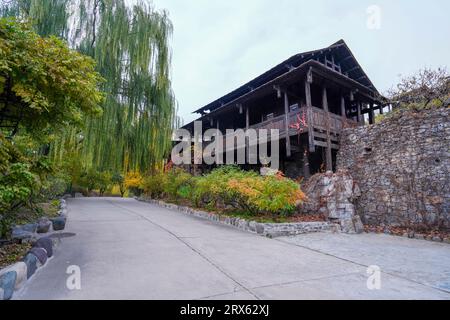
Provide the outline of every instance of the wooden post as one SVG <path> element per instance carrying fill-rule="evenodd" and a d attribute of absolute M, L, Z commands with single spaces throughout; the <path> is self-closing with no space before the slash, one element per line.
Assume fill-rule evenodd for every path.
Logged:
<path fill-rule="evenodd" d="M 250 127 L 250 117 L 249 112 L 249 108 L 247 105 L 246 110 L 246 129 L 248 130 Z"/>
<path fill-rule="evenodd" d="M 245 138 L 246 146 L 246 153 L 248 164 L 250 164 L 250 139 L 247 133 Z M 245 108 L 246 112 L 246 133 L 249 130 L 250 126 L 250 115 L 249 106 L 248 106 Z"/>
<path fill-rule="evenodd" d="M 357 121 L 358 123 L 362 123 L 362 111 L 361 107 L 362 109 L 361 103 L 359 100 L 357 103 Z"/>
<path fill-rule="evenodd" d="M 369 108 L 370 106 L 369 115 L 369 124 L 371 124 L 371 125 L 375 123 L 375 117 L 374 108 L 374 104 L 372 103 L 370 103 Z"/>
<path fill-rule="evenodd" d="M 384 105 L 381 105 L 380 108 L 380 115 L 383 115 L 384 113 Z"/>
<path fill-rule="evenodd" d="M 346 118 L 346 114 L 345 99 L 343 94 L 341 94 L 341 116 L 344 118 Z"/>
<path fill-rule="evenodd" d="M 304 148 L 303 157 L 303 171 L 304 177 L 306 180 L 310 178 L 311 174 L 310 170 L 309 157 L 309 153 L 307 147 Z"/>
<path fill-rule="evenodd" d="M 284 92 L 284 97 L 285 117 L 285 122 L 286 142 L 286 155 L 287 157 L 291 157 L 291 147 L 289 131 L 289 100 L 287 92 Z"/>
<path fill-rule="evenodd" d="M 327 171 L 333 171 L 332 161 L 332 157 L 331 140 L 330 133 L 331 129 L 330 128 L 330 124 L 331 120 L 329 111 L 327 95 L 327 91 L 326 87 L 323 87 L 322 92 L 322 98 L 324 111 L 326 112 L 326 134 L 327 138 L 326 144 L 327 142 L 326 153 L 326 167 Z"/>
<path fill-rule="evenodd" d="M 310 83 L 307 78 L 305 81 L 305 96 L 307 112 L 308 137 L 309 151 L 310 152 L 315 152 L 314 133 L 313 118 L 312 109 L 312 105 L 311 90 Z"/>

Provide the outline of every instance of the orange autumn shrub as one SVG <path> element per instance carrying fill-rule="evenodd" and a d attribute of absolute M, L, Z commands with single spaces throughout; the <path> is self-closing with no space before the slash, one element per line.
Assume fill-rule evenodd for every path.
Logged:
<path fill-rule="evenodd" d="M 305 196 L 297 183 L 280 175 L 263 177 L 259 176 L 250 177 L 239 179 L 231 179 L 228 183 L 228 191 L 231 196 L 240 207 L 253 214 L 266 213 L 288 215 L 293 213 L 298 205 L 305 200 Z"/>

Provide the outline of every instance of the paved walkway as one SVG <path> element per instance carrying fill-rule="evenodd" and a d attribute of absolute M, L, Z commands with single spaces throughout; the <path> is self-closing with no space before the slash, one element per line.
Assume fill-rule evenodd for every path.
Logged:
<path fill-rule="evenodd" d="M 177 212 L 129 199 L 95 198 L 84 198 L 68 200 L 69 222 L 56 249 L 55 257 L 30 280 L 22 291 L 15 295 L 15 299 L 450 299 L 450 245 L 378 235 L 348 235 L 316 234 L 272 240 L 192 217 Z M 367 266 L 378 265 L 381 269 L 381 290 L 367 290 Z M 81 269 L 81 290 L 69 290 L 66 285 L 69 276 L 66 272 L 68 267 L 75 265 Z"/>

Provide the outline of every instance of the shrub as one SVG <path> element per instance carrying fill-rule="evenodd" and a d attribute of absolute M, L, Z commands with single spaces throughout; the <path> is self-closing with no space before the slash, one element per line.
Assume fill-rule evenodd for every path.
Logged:
<path fill-rule="evenodd" d="M 301 190 L 299 184 L 280 175 L 263 177 L 255 172 L 242 170 L 236 166 L 223 166 L 206 175 L 199 177 L 194 177 L 180 169 L 173 169 L 165 173 L 154 174 L 143 179 L 141 186 L 145 193 L 154 199 L 167 198 L 173 202 L 182 199 L 191 201 L 194 206 L 207 208 L 213 210 L 229 207 L 254 215 L 259 214 L 274 214 L 287 215 L 293 213 L 298 205 L 306 198 Z"/>
<path fill-rule="evenodd" d="M 192 175 L 179 168 L 175 168 L 166 173 L 166 178 L 163 184 L 164 193 L 169 198 L 174 200 L 180 197 L 180 192 L 186 196 L 185 192 L 189 192 L 189 187 L 192 182 Z"/>
<path fill-rule="evenodd" d="M 159 173 L 143 178 L 141 185 L 141 189 L 143 189 L 144 193 L 154 199 L 158 199 L 166 197 L 172 200 L 183 199 L 189 199 L 192 191 L 193 179 L 192 175 L 179 168 L 174 168 L 165 173 Z"/>
<path fill-rule="evenodd" d="M 143 190 L 145 194 L 149 196 L 153 199 L 160 199 L 163 197 L 164 193 L 164 186 L 166 178 L 164 174 L 163 173 L 159 173 L 157 174 L 148 176 L 142 179 L 141 185 L 141 189 Z"/>
<path fill-rule="evenodd" d="M 125 187 L 131 191 L 134 195 L 139 196 L 142 192 L 141 186 L 142 184 L 142 179 L 143 179 L 140 173 L 136 171 L 131 171 L 133 172 L 129 172 L 126 174 L 124 183 Z"/>
<path fill-rule="evenodd" d="M 237 166 L 224 166 L 214 170 L 210 174 L 200 177 L 195 180 L 195 187 L 191 198 L 193 203 L 198 207 L 205 206 L 211 209 L 226 205 L 232 205 L 234 201 L 233 196 L 228 190 L 228 182 L 233 179 L 241 179 L 247 177 L 255 177 L 258 175 L 253 172 L 248 172 L 240 170 Z"/>
<path fill-rule="evenodd" d="M 106 191 L 110 191 L 112 187 L 112 177 L 110 173 L 108 172 L 102 172 L 98 174 L 98 181 L 97 183 L 100 194 L 100 196 L 103 196 Z"/>
<path fill-rule="evenodd" d="M 223 205 L 231 206 L 237 209 L 241 209 L 253 215 L 258 214 L 266 213 L 287 215 L 293 213 L 298 205 L 305 199 L 305 196 L 296 182 L 278 175 L 276 176 L 263 177 L 254 172 L 249 172 L 241 170 L 236 167 L 232 166 L 230 167 L 222 167 L 213 171 L 208 175 L 201 177 L 196 181 L 193 200 L 197 206 L 205 205 L 209 208 L 217 208 Z"/>
<path fill-rule="evenodd" d="M 62 174 L 55 174 L 47 177 L 44 182 L 39 196 L 43 199 L 55 199 L 63 195 L 67 191 L 70 182 L 70 178 L 66 175 Z"/>
<path fill-rule="evenodd" d="M 227 190 L 231 196 L 235 199 L 236 204 L 243 209 L 253 214 L 264 213 L 287 215 L 293 213 L 298 205 L 306 198 L 298 184 L 291 180 L 278 176 L 268 176 L 266 177 L 254 177 L 239 179 L 233 179 L 229 181 Z"/>

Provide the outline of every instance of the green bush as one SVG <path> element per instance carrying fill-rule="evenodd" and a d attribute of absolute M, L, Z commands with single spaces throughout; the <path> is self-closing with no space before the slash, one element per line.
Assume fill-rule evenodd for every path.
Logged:
<path fill-rule="evenodd" d="M 144 190 L 144 193 L 153 199 L 160 199 L 163 197 L 164 193 L 164 186 L 166 178 L 164 174 L 163 173 L 159 173 L 154 175 L 144 177 L 141 184 L 141 189 Z"/>
<path fill-rule="evenodd" d="M 55 199 L 65 194 L 68 188 L 70 182 L 70 178 L 66 175 L 62 174 L 57 174 L 46 177 L 48 178 L 43 182 L 40 194 L 41 199 Z"/>
<path fill-rule="evenodd" d="M 209 174 L 200 177 L 195 180 L 195 187 L 191 198 L 196 207 L 201 207 L 205 206 L 207 208 L 212 209 L 227 205 L 233 205 L 235 201 L 235 196 L 228 189 L 228 185 L 229 181 L 234 179 L 253 178 L 259 176 L 254 172 L 249 172 L 241 170 L 236 166 L 223 166 L 214 170 Z"/>
<path fill-rule="evenodd" d="M 180 194 L 182 194 L 189 190 L 189 187 L 192 182 L 192 175 L 179 168 L 176 168 L 169 171 L 165 176 L 165 180 L 163 184 L 164 193 L 169 199 L 175 200 L 180 197 Z"/>
<path fill-rule="evenodd" d="M 233 208 L 238 211 L 253 215 L 262 214 L 268 214 L 287 215 L 293 213 L 298 205 L 304 200 L 305 196 L 297 183 L 280 175 L 263 177 L 255 172 L 242 170 L 236 166 L 223 166 L 206 175 L 199 177 L 194 177 L 180 169 L 174 169 L 166 173 L 162 173 L 144 178 L 142 188 L 147 195 L 154 199 L 167 199 L 171 201 L 188 200 L 196 207 L 202 207 L 212 210 L 221 210 L 227 208 Z"/>
<path fill-rule="evenodd" d="M 143 178 L 141 185 L 141 189 L 144 190 L 144 193 L 154 199 L 161 199 L 165 197 L 175 201 L 179 199 L 189 199 L 192 188 L 193 180 L 192 175 L 179 168 L 175 168 L 165 173 L 159 173 Z"/>

